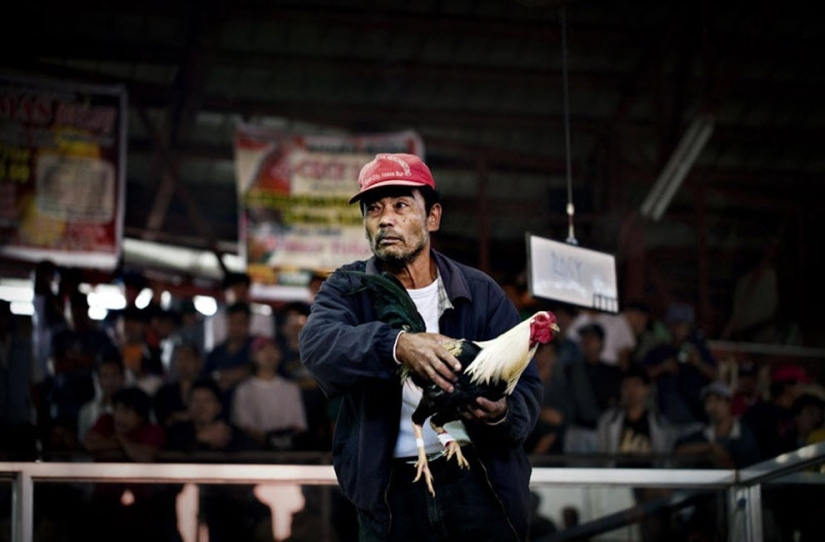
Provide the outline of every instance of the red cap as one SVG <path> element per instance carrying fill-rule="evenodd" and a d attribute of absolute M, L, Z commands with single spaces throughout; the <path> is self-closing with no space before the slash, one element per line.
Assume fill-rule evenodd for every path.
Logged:
<path fill-rule="evenodd" d="M 789 364 L 778 367 L 771 372 L 771 382 L 787 381 L 790 380 L 805 383 L 810 383 L 813 381 L 810 375 L 806 372 L 804 368 L 798 365 L 793 364 Z"/>
<path fill-rule="evenodd" d="M 360 191 L 348 201 L 351 204 L 359 200 L 367 191 L 388 186 L 427 186 L 435 190 L 435 182 L 428 167 L 418 156 L 404 153 L 378 153 L 375 158 L 361 169 L 358 180 Z"/>

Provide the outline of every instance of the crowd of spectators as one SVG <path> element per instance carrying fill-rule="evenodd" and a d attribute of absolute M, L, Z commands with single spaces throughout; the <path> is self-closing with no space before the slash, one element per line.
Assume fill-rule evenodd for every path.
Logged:
<path fill-rule="evenodd" d="M 310 311 L 309 303 L 297 302 L 271 307 L 250 301 L 248 274 L 228 274 L 216 314 L 203 318 L 188 298 L 164 307 L 157 295 L 142 309 L 135 304 L 139 293 L 150 284 L 141 275 L 129 273 L 119 277 L 127 305 L 98 321 L 90 319 L 88 297 L 79 290 L 79 275 L 44 261 L 35 271 L 35 312 L 28 330 L 16 327 L 7 303 L 0 301 L 0 400 L 3 443 L 0 453 L 7 460 L 75 460 L 79 455 L 95 461 L 130 461 L 265 460 L 265 453 L 299 451 L 329 452 L 337 404 L 325 397 L 301 363 L 297 336 Z M 562 333 L 537 351 L 536 360 L 546 388 L 540 420 L 525 446 L 540 465 L 567 466 L 741 468 L 825 438 L 825 391 L 802 367 L 792 364 L 760 364 L 752 359 L 737 360 L 732 368 L 716 359 L 697 324 L 692 306 L 673 303 L 659 319 L 643 302 L 627 302 L 617 315 L 552 304 Z M 85 496 L 101 510 L 109 510 L 87 537 L 104 539 L 117 525 L 137 539 L 176 539 L 173 498 L 181 487 L 105 486 Z M 201 508 L 209 511 L 210 540 L 252 539 L 267 521 L 268 511 L 255 500 L 249 487 L 215 487 L 201 493 Z M 653 540 L 664 527 L 653 518 L 642 529 Z M 641 503 L 660 496 L 653 492 L 636 491 L 633 496 Z M 150 526 L 140 519 L 145 512 L 159 519 Z M 130 500 L 129 514 L 121 515 L 123 499 Z"/>

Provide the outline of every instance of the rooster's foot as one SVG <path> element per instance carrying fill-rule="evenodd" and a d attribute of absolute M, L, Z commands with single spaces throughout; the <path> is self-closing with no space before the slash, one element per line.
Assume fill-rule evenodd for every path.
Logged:
<path fill-rule="evenodd" d="M 417 469 L 417 473 L 415 478 L 413 482 L 417 482 L 423 475 L 427 486 L 429 491 L 435 497 L 435 493 L 432 480 L 433 480 L 433 477 L 428 466 L 428 461 L 425 455 L 424 457 L 419 457 L 419 460 L 415 464 Z"/>
<path fill-rule="evenodd" d="M 447 455 L 446 459 L 448 460 L 455 456 L 458 464 L 460 468 L 465 468 L 469 469 L 470 467 L 469 463 L 461 451 L 461 447 L 457 441 L 450 441 L 446 446 L 447 451 Z"/>

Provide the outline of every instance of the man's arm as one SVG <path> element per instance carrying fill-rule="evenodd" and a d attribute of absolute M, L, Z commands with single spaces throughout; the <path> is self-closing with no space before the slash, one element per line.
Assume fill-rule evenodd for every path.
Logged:
<path fill-rule="evenodd" d="M 397 378 L 398 365 L 393 358 L 393 351 L 399 331 L 380 321 L 362 321 L 358 313 L 358 303 L 364 302 L 365 293 L 347 294 L 356 287 L 349 278 L 334 274 L 327 279 L 315 298 L 311 313 L 299 335 L 301 360 L 316 378 L 327 396 L 338 395 L 361 384 L 366 379 L 390 379 Z"/>
<path fill-rule="evenodd" d="M 473 424 L 485 439 L 502 440 L 515 444 L 522 443 L 528 438 L 537 423 L 542 401 L 543 385 L 534 361 L 531 361 L 522 374 L 512 394 L 502 399 L 499 405 L 493 406 L 483 398 L 477 401 L 480 408 L 475 417 L 478 422 Z M 490 324 L 489 337 L 496 337 L 518 324 L 520 319 L 516 310 L 503 291 L 491 289 L 490 313 L 486 316 Z M 501 408 L 504 404 L 503 415 Z"/>

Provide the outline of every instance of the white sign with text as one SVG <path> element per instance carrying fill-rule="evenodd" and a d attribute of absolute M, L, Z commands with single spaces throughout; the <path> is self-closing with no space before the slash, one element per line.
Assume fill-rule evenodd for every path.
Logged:
<path fill-rule="evenodd" d="M 529 263 L 528 281 L 531 295 L 538 297 L 569 303 L 575 305 L 613 313 L 618 312 L 618 291 L 614 255 L 600 252 L 527 234 L 527 244 Z"/>

